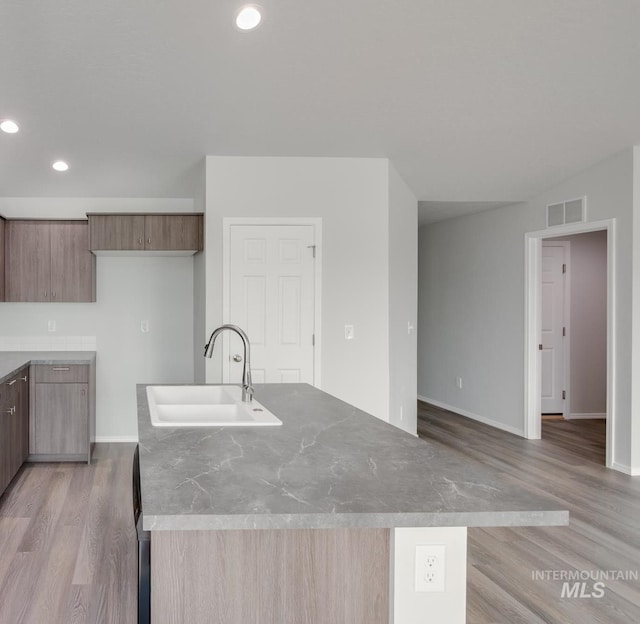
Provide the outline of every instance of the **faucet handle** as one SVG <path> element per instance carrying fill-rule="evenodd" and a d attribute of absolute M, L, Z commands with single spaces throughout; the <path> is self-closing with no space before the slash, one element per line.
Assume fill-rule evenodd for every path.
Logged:
<path fill-rule="evenodd" d="M 242 361 L 242 356 L 239 354 L 235 354 L 232 359 L 233 359 L 234 362 L 238 363 Z"/>

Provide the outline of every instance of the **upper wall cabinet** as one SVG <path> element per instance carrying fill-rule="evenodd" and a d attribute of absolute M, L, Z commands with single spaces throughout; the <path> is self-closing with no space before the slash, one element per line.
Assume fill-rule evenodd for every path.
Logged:
<path fill-rule="evenodd" d="M 8 220 L 5 224 L 5 277 L 6 301 L 17 302 L 95 302 L 95 257 L 88 251 L 89 230 L 87 221 Z"/>
<path fill-rule="evenodd" d="M 90 232 L 90 250 L 98 254 L 107 252 L 169 252 L 175 254 L 179 253 L 190 255 L 203 249 L 203 215 L 194 213 L 184 214 L 118 214 L 88 213 Z"/>

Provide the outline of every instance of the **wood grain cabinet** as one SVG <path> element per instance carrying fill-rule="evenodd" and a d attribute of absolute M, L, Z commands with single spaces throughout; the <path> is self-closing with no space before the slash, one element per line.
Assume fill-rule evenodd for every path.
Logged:
<path fill-rule="evenodd" d="M 16 374 L 3 382 L 0 391 L 0 495 L 5 490 L 28 456 L 28 428 L 29 424 L 28 391 L 28 369 L 25 367 Z"/>
<path fill-rule="evenodd" d="M 125 251 L 158 251 L 196 253 L 202 249 L 203 225 L 203 214 L 107 214 L 89 213 L 90 242 L 89 246 L 92 252 Z"/>
<path fill-rule="evenodd" d="M 35 365 L 31 367 L 33 406 L 31 412 L 31 427 L 29 435 L 29 461 L 90 461 L 95 429 L 95 416 L 93 396 L 94 380 L 91 366 L 86 365 Z"/>
<path fill-rule="evenodd" d="M 95 301 L 95 257 L 90 253 L 88 244 L 89 234 L 87 221 L 8 220 L 5 225 L 5 277 L 6 301 L 23 302 L 88 302 Z"/>

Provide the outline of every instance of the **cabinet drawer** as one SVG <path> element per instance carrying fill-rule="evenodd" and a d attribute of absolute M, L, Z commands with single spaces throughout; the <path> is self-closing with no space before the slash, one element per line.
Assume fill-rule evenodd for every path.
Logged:
<path fill-rule="evenodd" d="M 33 375 L 36 383 L 88 383 L 89 379 L 89 365 L 73 365 L 57 364 L 55 365 L 37 365 L 33 366 Z"/>

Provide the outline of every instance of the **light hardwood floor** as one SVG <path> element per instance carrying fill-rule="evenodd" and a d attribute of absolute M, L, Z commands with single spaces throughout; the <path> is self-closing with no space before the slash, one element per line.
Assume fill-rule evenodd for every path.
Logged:
<path fill-rule="evenodd" d="M 556 571 L 559 575 L 573 571 L 603 572 L 620 570 L 640 573 L 640 480 L 604 468 L 605 446 L 605 422 L 596 420 L 562 421 L 544 421 L 542 440 L 529 441 L 424 403 L 419 403 L 418 431 L 420 436 L 494 467 L 528 491 L 545 494 L 570 510 L 570 525 L 566 527 L 468 529 L 468 587 L 467 624 L 640 624 L 640 580 L 603 580 L 602 597 L 562 597 L 563 580 L 533 580 L 534 571 Z M 593 581 L 588 580 L 583 594 L 593 593 Z"/>
<path fill-rule="evenodd" d="M 137 545 L 132 516 L 131 479 L 133 444 L 99 444 L 90 465 L 77 463 L 25 464 L 0 500 L 0 624 L 135 624 L 137 617 Z"/>

